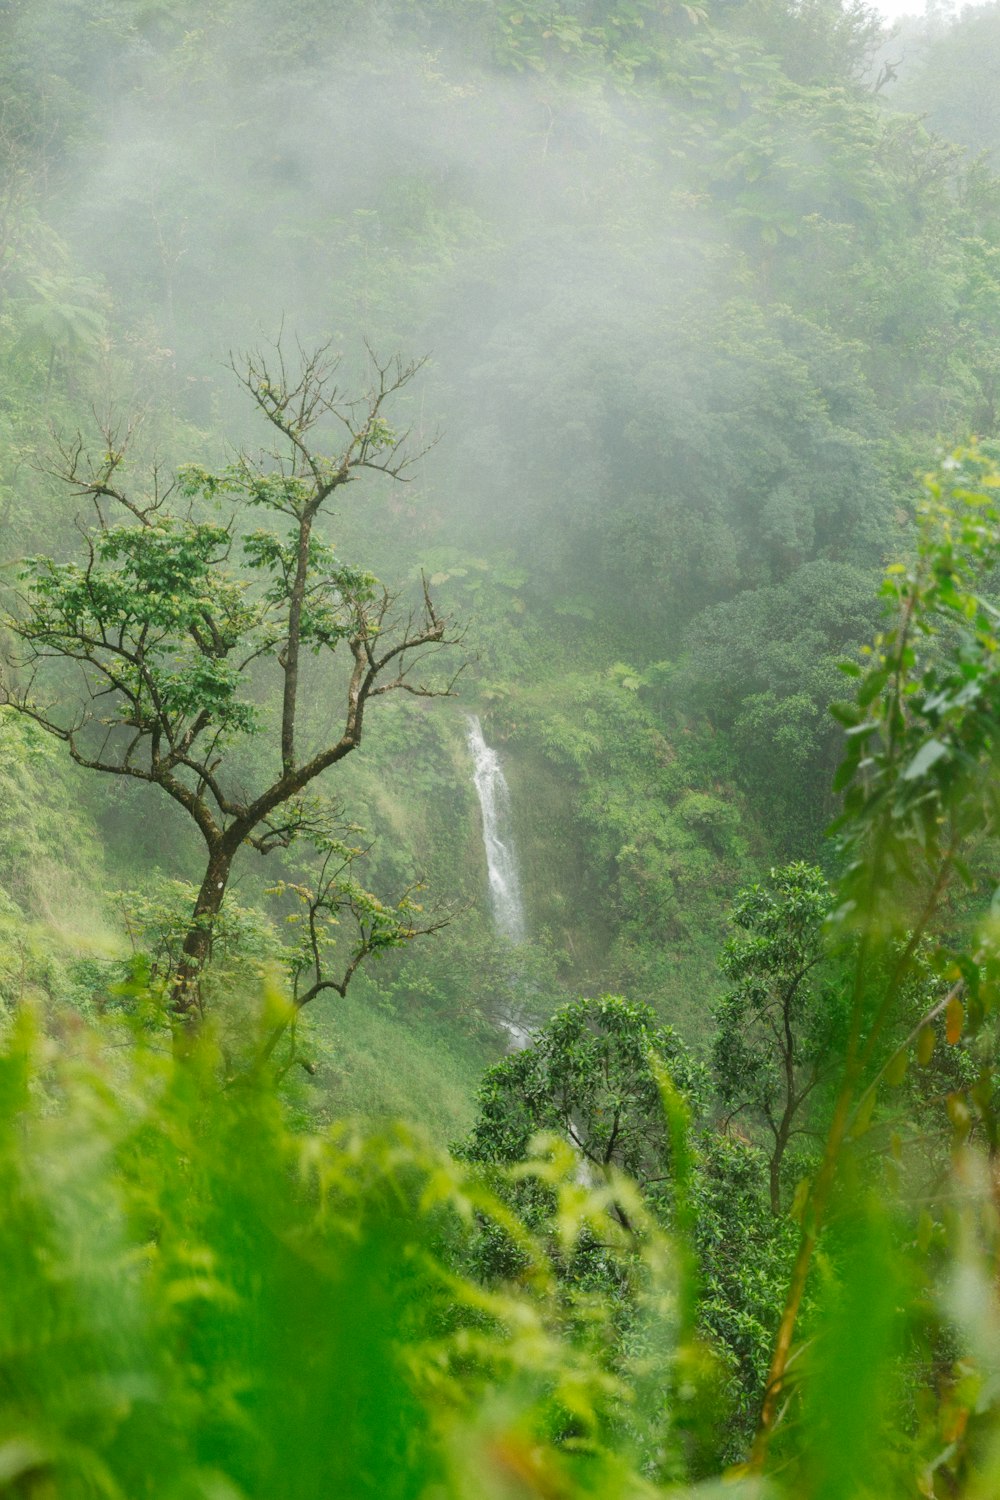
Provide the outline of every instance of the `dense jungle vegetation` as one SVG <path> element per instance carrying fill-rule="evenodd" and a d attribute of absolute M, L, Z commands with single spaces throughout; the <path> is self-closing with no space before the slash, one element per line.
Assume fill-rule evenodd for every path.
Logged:
<path fill-rule="evenodd" d="M 0 1494 L 246 1500 L 280 1497 L 825 1500 L 918 1496 L 992 1500 L 1000 1488 L 1000 891 L 996 876 L 1000 715 L 1000 4 L 908 17 L 892 32 L 856 0 L 0 0 Z M 467 716 L 503 761 L 523 902 L 523 932 L 495 920 Z"/>

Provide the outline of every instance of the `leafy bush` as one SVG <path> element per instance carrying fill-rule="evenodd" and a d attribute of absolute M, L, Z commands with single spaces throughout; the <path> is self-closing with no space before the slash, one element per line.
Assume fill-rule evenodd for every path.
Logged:
<path fill-rule="evenodd" d="M 227 1497 L 509 1495 L 520 1483 L 531 1493 L 624 1496 L 642 1486 L 628 1459 L 636 1444 L 672 1446 L 663 1403 L 638 1407 L 601 1349 L 599 1300 L 589 1299 L 588 1336 L 558 1293 L 541 1247 L 476 1175 L 401 1126 L 381 1133 L 344 1123 L 320 1137 L 290 1132 L 277 1099 L 267 1090 L 219 1088 L 217 1057 L 207 1039 L 183 1067 L 142 1047 L 109 1051 L 105 1034 L 80 1032 L 75 1046 L 52 1047 L 25 1008 L 0 1053 L 0 1257 L 6 1280 L 0 1318 L 0 1482 L 8 1493 L 29 1496 Z M 559 1203 L 559 1236 L 567 1255 L 580 1234 L 621 1235 L 607 1211 L 613 1198 L 633 1204 L 634 1190 L 617 1180 L 592 1193 L 575 1182 L 573 1158 L 553 1147 L 528 1164 Z M 504 1226 L 524 1252 L 519 1286 L 485 1288 L 458 1271 L 476 1216 Z M 665 1246 L 652 1228 L 634 1266 L 648 1338 L 662 1325 L 676 1326 Z"/>

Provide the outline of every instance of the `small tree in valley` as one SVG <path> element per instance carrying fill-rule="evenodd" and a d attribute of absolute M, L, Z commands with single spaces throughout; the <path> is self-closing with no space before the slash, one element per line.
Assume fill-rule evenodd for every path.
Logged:
<path fill-rule="evenodd" d="M 296 991 L 301 1004 L 328 987 L 342 991 L 360 961 L 372 951 L 406 941 L 420 930 L 413 902 L 383 908 L 350 876 L 353 851 L 306 792 L 361 743 L 367 709 L 375 697 L 398 691 L 430 697 L 449 692 L 452 682 L 423 676 L 427 656 L 456 640 L 425 589 L 418 609 L 406 613 L 371 573 L 342 561 L 320 531 L 338 491 L 370 470 L 399 481 L 413 460 L 385 419 L 388 402 L 411 380 L 418 366 L 372 361 L 372 383 L 360 399 L 347 399 L 335 385 L 338 361 L 322 348 L 288 369 L 280 348 L 271 357 L 252 352 L 232 367 L 271 430 L 273 447 L 257 455 L 242 450 L 221 472 L 189 465 L 167 484 L 155 470 L 144 493 L 124 480 L 125 441 L 108 427 L 99 454 L 90 455 L 80 438 L 61 449 L 58 476 L 92 505 L 82 522 L 83 557 L 66 563 L 46 556 L 28 559 L 7 625 L 18 644 L 4 673 L 3 700 L 65 743 L 74 761 L 91 770 L 154 784 L 184 810 L 201 833 L 206 853 L 204 872 L 169 987 L 169 1006 L 182 1031 L 202 1013 L 200 978 L 236 856 L 247 845 L 264 854 L 306 835 L 318 842 L 324 867 L 310 906 L 312 978 Z M 342 972 L 329 976 L 319 966 L 322 924 L 342 917 L 346 906 L 358 936 Z M 320 739 L 305 723 L 309 684 L 341 702 L 334 729 Z M 243 748 L 252 739 L 271 743 L 271 767 L 250 784 Z"/>
<path fill-rule="evenodd" d="M 541 1131 L 562 1135 L 578 1153 L 583 1170 L 598 1179 L 610 1172 L 626 1173 L 655 1196 L 656 1187 L 668 1181 L 670 1169 L 670 1129 L 664 1111 L 655 1058 L 668 1072 L 676 1088 L 696 1110 L 701 1103 L 705 1087 L 704 1068 L 693 1060 L 673 1029 L 660 1024 L 650 1008 L 613 995 L 569 1004 L 558 1011 L 527 1046 L 488 1069 L 479 1091 L 479 1116 L 462 1153 L 469 1159 L 486 1163 L 512 1163 L 528 1156 L 530 1140 Z M 627 1214 L 618 1206 L 614 1211 L 628 1229 Z"/>
<path fill-rule="evenodd" d="M 767 1131 L 770 1202 L 775 1215 L 781 1210 L 781 1169 L 790 1140 L 804 1129 L 805 1106 L 831 1063 L 830 1045 L 843 1009 L 825 963 L 822 927 L 831 907 L 830 890 L 820 870 L 800 862 L 771 871 L 769 882 L 739 891 L 730 917 L 738 932 L 724 946 L 719 965 L 732 987 L 716 1007 L 717 1033 L 712 1054 L 720 1097 L 732 1116 L 744 1111 Z"/>

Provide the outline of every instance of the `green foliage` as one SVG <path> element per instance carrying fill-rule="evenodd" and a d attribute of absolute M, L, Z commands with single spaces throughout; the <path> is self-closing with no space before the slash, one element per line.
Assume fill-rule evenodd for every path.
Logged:
<path fill-rule="evenodd" d="M 236 484 L 211 451 L 221 430 L 241 431 L 213 375 L 218 353 L 254 324 L 286 326 L 351 347 L 362 327 L 379 347 L 433 348 L 436 362 L 418 401 L 401 402 L 399 428 L 447 432 L 419 487 L 342 510 L 337 534 L 346 550 L 403 571 L 426 559 L 445 600 L 473 623 L 488 690 L 518 691 L 525 682 L 627 661 L 636 675 L 691 641 L 691 666 L 656 696 L 656 729 L 676 747 L 679 712 L 708 718 L 714 738 L 688 791 L 717 799 L 712 835 L 727 869 L 715 882 L 701 858 L 705 818 L 652 828 L 615 796 L 622 767 L 589 765 L 594 795 L 567 838 L 589 866 L 578 892 L 544 915 L 563 949 L 607 951 L 594 892 L 612 885 L 611 922 L 627 925 L 608 964 L 580 960 L 579 977 L 651 996 L 674 985 L 655 955 L 670 940 L 700 954 L 678 992 L 704 985 L 722 904 L 749 872 L 739 851 L 754 847 L 755 865 L 815 852 L 838 742 L 825 717 L 834 658 L 867 634 L 866 580 L 902 522 L 909 472 L 936 433 L 991 428 L 996 410 L 996 183 L 870 95 L 865 72 L 876 30 L 865 8 L 764 0 L 738 6 L 398 0 L 375 7 L 297 0 L 277 17 L 257 0 L 82 7 L 67 0 L 40 0 L 5 12 L 2 59 L 17 127 L 3 151 L 19 184 L 16 243 L 33 246 L 30 268 L 67 292 L 90 285 L 109 325 L 103 367 L 154 391 L 153 401 L 204 424 L 207 457 L 188 474 Z M 20 351 L 2 402 L 45 389 L 46 355 L 10 327 Z M 263 537 L 254 587 L 279 586 L 290 556 L 283 526 Z M 0 479 L 26 524 L 39 514 L 12 460 Z M 118 81 L 113 127 L 89 104 L 107 78 Z M 584 738 L 579 705 L 564 711 L 564 738 Z M 328 615 L 305 626 L 332 639 L 344 621 Z M 701 614 L 707 602 L 733 611 L 724 630 Z M 276 104 L 286 86 L 297 91 L 294 119 Z M 67 352 L 66 380 L 80 381 L 84 362 Z M 12 279 L 14 321 L 29 287 Z M 844 594 L 843 631 L 827 609 Z M 314 573 L 334 577 L 342 551 Z M 539 869 L 559 860 L 554 837 Z"/>
<path fill-rule="evenodd" d="M 991 679 L 996 670 L 995 609 L 987 589 L 997 562 L 998 513 L 993 492 L 1000 484 L 989 453 L 969 448 L 946 460 L 936 474 L 928 476 L 919 517 L 918 551 L 913 563 L 890 566 L 882 594 L 894 607 L 895 620 L 877 639 L 863 667 L 848 663 L 844 670 L 859 681 L 853 703 L 838 705 L 837 716 L 847 729 L 847 748 L 838 783 L 846 792 L 841 826 L 852 841 L 877 818 L 884 842 L 876 875 L 881 881 L 889 871 L 907 884 L 922 880 L 942 856 L 950 861 L 969 834 L 991 827 L 996 816 L 991 759 L 995 733 Z M 913 849 L 921 851 L 920 865 L 912 866 Z"/>
<path fill-rule="evenodd" d="M 905 69 L 892 101 L 897 108 L 925 112 L 934 131 L 976 153 L 988 152 L 995 163 L 1000 146 L 1000 120 L 995 93 L 989 88 L 988 80 L 1000 57 L 1000 21 L 994 4 L 965 7 L 949 26 L 922 38 L 913 64 Z"/>
<path fill-rule="evenodd" d="M 602 616 L 625 638 L 646 644 L 681 629 L 700 609 L 743 588 L 776 582 L 818 558 L 866 564 L 889 523 L 892 496 L 879 446 L 882 421 L 853 347 L 786 308 L 764 308 L 734 296 L 721 310 L 716 297 L 694 294 L 679 311 L 668 299 L 665 307 L 636 306 L 623 291 L 612 312 L 593 304 L 608 275 L 623 278 L 623 267 L 589 263 L 577 267 L 572 296 L 525 313 L 512 360 L 508 334 L 476 374 L 491 391 L 489 424 L 470 426 L 459 450 L 460 460 L 486 470 L 477 488 L 489 513 L 480 524 L 488 528 L 499 513 L 522 549 L 534 553 L 534 574 L 553 578 L 556 597 L 577 595 L 580 576 L 590 580 L 589 606 L 599 597 Z M 517 471 L 517 454 L 526 448 L 534 455 L 532 481 L 526 486 Z M 627 348 L 617 351 L 623 317 L 628 325 Z M 573 392 L 589 392 L 585 419 Z"/>
<path fill-rule="evenodd" d="M 209 1050 L 183 1069 L 141 1049 L 111 1065 L 95 1037 L 61 1057 L 36 1036 L 26 1011 L 0 1057 L 0 1181 L 4 1204 L 2 1252 L 9 1292 L 0 1326 L 0 1448 L 7 1483 L 25 1490 L 50 1485 L 59 1495 L 421 1495 L 478 1493 L 501 1498 L 519 1473 L 541 1492 L 633 1496 L 646 1488 L 629 1461 L 623 1418 L 670 1445 L 668 1415 L 629 1405 L 622 1377 L 600 1356 L 600 1302 L 589 1298 L 589 1337 L 555 1288 L 542 1248 L 475 1176 L 400 1126 L 381 1134 L 345 1124 L 323 1136 L 293 1135 L 268 1093 L 218 1090 Z M 528 1166 L 556 1197 L 564 1254 L 583 1233 L 615 1235 L 605 1196 L 574 1183 L 572 1159 L 547 1153 Z M 526 1267 L 519 1287 L 484 1289 L 455 1269 L 476 1216 L 504 1225 L 522 1247 Z M 634 1269 L 647 1335 L 669 1318 L 670 1277 L 663 1242 L 651 1233 Z"/>
<path fill-rule="evenodd" d="M 341 561 L 353 553 L 403 574 L 422 564 L 459 616 L 475 615 L 478 696 L 505 742 L 533 922 L 553 937 L 511 953 L 473 916 L 424 955 L 392 947 L 413 915 L 373 896 L 421 879 L 473 889 L 480 855 L 459 727 L 393 711 L 345 791 L 383 836 L 367 880 L 327 891 L 284 855 L 271 883 L 291 910 L 368 923 L 383 958 L 354 1001 L 329 1005 L 299 1045 L 316 1070 L 295 1090 L 299 1122 L 344 1107 L 424 1117 L 441 1137 L 468 1127 L 464 1088 L 499 1012 L 542 1024 L 577 978 L 649 1000 L 705 1047 L 712 964 L 731 895 L 773 862 L 816 859 L 820 828 L 847 794 L 832 954 L 818 957 L 794 1095 L 826 1036 L 843 1085 L 810 1095 L 820 1171 L 786 1216 L 771 1213 L 768 1159 L 741 1137 L 665 1126 L 647 1074 L 620 1072 L 602 1098 L 600 1030 L 567 1034 L 561 1083 L 585 1100 L 593 1156 L 607 1152 L 616 1100 L 645 1123 L 629 1140 L 649 1201 L 616 1177 L 589 1190 L 559 1145 L 481 1178 L 399 1130 L 291 1136 L 268 1095 L 212 1087 L 229 1060 L 196 1058 L 187 1076 L 142 1051 L 72 1059 L 65 1015 L 25 1085 L 23 1032 L 5 1059 L 0 1165 L 8 1328 L 0 1482 L 23 1494 L 637 1496 L 673 1492 L 746 1455 L 777 1328 L 788 1335 L 764 1480 L 731 1478 L 725 1494 L 823 1500 L 996 1494 L 996 933 L 988 916 L 995 823 L 997 480 L 987 444 L 936 474 L 915 526 L 915 560 L 888 575 L 893 619 L 869 653 L 871 576 L 910 539 L 909 475 L 937 439 L 995 430 L 1000 409 L 996 179 L 865 86 L 876 22 L 866 8 L 818 0 L 704 4 L 399 0 L 375 6 L 312 0 L 9 0 L 0 7 L 0 507 L 6 559 L 46 555 L 24 582 L 48 591 L 52 648 L 105 591 L 110 620 L 155 641 L 139 715 L 155 689 L 181 737 L 200 714 L 241 748 L 225 796 L 274 769 L 253 730 L 273 722 L 280 613 L 296 558 L 287 521 L 305 497 L 301 477 L 221 462 L 219 433 L 241 433 L 212 374 L 218 351 L 279 314 L 304 335 L 436 350 L 419 401 L 403 396 L 398 430 L 448 431 L 418 487 L 341 508 L 337 530 L 310 536 L 301 637 L 309 661 L 346 637 L 346 596 L 371 601 L 372 576 Z M 0 990 L 6 1023 L 28 1001 L 143 1012 L 134 992 L 113 994 L 124 960 L 77 887 L 107 885 L 90 807 L 147 909 L 141 947 L 171 926 L 150 868 L 184 868 L 186 853 L 123 792 L 82 791 L 25 724 L 0 734 Z M 181 510 L 163 531 L 110 538 L 89 583 L 67 563 L 68 518 L 34 468 L 48 418 L 70 432 L 102 387 L 143 390 L 168 459 L 186 452 Z M 748 934 L 730 947 L 735 1072 L 775 1097 L 760 1025 L 798 959 L 819 953 L 820 881 L 807 863 L 796 878 L 737 898 Z M 915 98 L 954 139 L 993 149 L 988 55 L 996 17 L 986 8 L 926 49 Z M 251 892 L 220 918 L 213 979 L 245 1022 L 272 936 Z M 311 674 L 304 689 L 303 741 L 325 744 L 329 698 Z M 237 674 L 221 652 L 242 618 L 254 662 Z M 858 695 L 828 722 L 844 656 Z M 531 1153 L 528 1106 L 499 1143 Z M 207 605 L 220 632 L 205 655 L 193 647 Z M 644 1151 L 671 1168 L 660 1201 Z M 650 1219 L 653 1201 L 677 1229 L 669 1246 Z M 375 422 L 365 440 L 384 455 L 394 432 Z M 231 530 L 213 508 L 236 502 L 245 515 Z"/>
<path fill-rule="evenodd" d="M 463 1152 L 472 1160 L 509 1163 L 526 1157 L 530 1141 L 540 1132 L 555 1131 L 570 1141 L 597 1177 L 614 1168 L 642 1182 L 663 1180 L 670 1159 L 669 1138 L 652 1057 L 657 1057 L 668 1071 L 677 1089 L 697 1107 L 706 1088 L 703 1070 L 691 1060 L 675 1032 L 659 1024 L 652 1010 L 611 996 L 575 1003 L 559 1010 L 526 1047 L 494 1066 L 487 1074 L 479 1094 L 480 1116 Z"/>
<path fill-rule="evenodd" d="M 478 1095 L 479 1113 L 471 1133 L 458 1149 L 459 1158 L 483 1164 L 488 1181 L 545 1246 L 573 1322 L 587 1341 L 599 1334 L 609 1366 L 631 1378 L 640 1408 L 651 1395 L 671 1425 L 680 1429 L 692 1454 L 711 1444 L 720 1412 L 707 1404 L 718 1395 L 716 1368 L 697 1327 L 696 1261 L 691 1244 L 696 1198 L 690 1112 L 701 1107 L 707 1078 L 671 1030 L 660 1025 L 651 1009 L 607 996 L 565 1006 L 521 1049 L 487 1071 Z M 547 1147 L 583 1190 L 604 1194 L 608 1215 L 625 1232 L 611 1237 L 592 1220 L 570 1249 L 565 1243 L 566 1202 L 531 1164 L 540 1146 Z M 656 1224 L 670 1223 L 677 1233 L 674 1267 L 676 1302 L 670 1308 L 673 1346 L 652 1342 L 641 1265 L 656 1245 Z M 487 1287 L 522 1279 L 528 1267 L 524 1249 L 508 1225 L 480 1221 L 469 1264 Z M 638 1432 L 650 1471 L 678 1478 L 686 1469 L 673 1447 L 647 1448 L 651 1434 L 640 1419 Z M 623 1192 L 626 1172 L 639 1189 Z"/>
<path fill-rule="evenodd" d="M 108 899 L 118 908 L 134 954 L 144 962 L 149 985 L 161 988 L 167 984 L 175 968 L 187 933 L 197 889 L 188 882 L 160 877 L 139 890 L 111 892 Z M 281 950 L 280 939 L 272 923 L 260 911 L 240 904 L 228 892 L 213 927 L 212 944 L 211 986 L 223 994 L 235 991 L 253 991 L 259 984 L 266 966 L 276 961 Z"/>
<path fill-rule="evenodd" d="M 370 972 L 363 972 L 345 996 L 304 1014 L 299 1024 L 298 1053 L 311 1064 L 311 1073 L 288 1073 L 284 1086 L 295 1104 L 312 1123 L 356 1116 L 379 1124 L 402 1120 L 417 1125 L 438 1141 L 449 1141 L 464 1135 L 472 1125 L 474 1084 L 496 1054 L 497 1042 L 493 1029 L 486 1030 L 478 1016 L 469 1020 L 438 1004 L 423 973 L 405 974 L 390 992 L 391 1006 Z"/>
<path fill-rule="evenodd" d="M 0 710 L 0 884 L 8 897 L 30 917 L 53 916 L 73 900 L 73 885 L 98 884 L 103 860 L 96 829 L 81 798 L 80 784 L 73 770 L 63 763 L 56 748 L 45 735 L 7 710 Z"/>
<path fill-rule="evenodd" d="M 752 1438 L 765 1386 L 776 1325 L 795 1251 L 796 1227 L 790 1216 L 775 1216 L 770 1205 L 769 1165 L 766 1152 L 736 1131 L 728 1133 L 707 1133 L 701 1138 L 696 1189 L 694 1236 L 701 1277 L 699 1319 L 726 1371 L 724 1391 L 720 1393 L 720 1406 L 731 1414 L 732 1430 L 720 1444 L 720 1459 L 735 1464 L 743 1459 Z"/>
<path fill-rule="evenodd" d="M 108 339 L 107 321 L 101 307 L 101 288 L 83 278 L 34 276 L 26 277 L 29 293 L 20 308 L 24 342 L 38 347 L 50 360 L 59 355 L 63 360 L 92 358 Z"/>
<path fill-rule="evenodd" d="M 824 560 L 802 565 L 786 582 L 740 593 L 733 600 L 704 610 L 688 628 L 677 686 L 685 702 L 699 713 L 733 745 L 736 775 L 753 800 L 765 812 L 773 830 L 790 850 L 811 846 L 835 810 L 829 787 L 841 752 L 841 735 L 828 714 L 829 705 L 843 693 L 839 662 L 869 637 L 877 620 L 872 581 L 867 571 Z"/>
<path fill-rule="evenodd" d="M 560 947 L 576 944 L 577 913 L 586 914 L 584 941 L 598 939 L 610 927 L 612 947 L 604 958 L 588 953 L 585 960 L 637 998 L 660 1005 L 695 1035 L 702 1022 L 688 988 L 689 975 L 678 969 L 699 941 L 713 945 L 721 929 L 720 908 L 741 879 L 750 876 L 746 830 L 732 786 L 732 769 L 725 746 L 693 734 L 683 723 L 665 721 L 657 709 L 660 675 L 617 664 L 603 671 L 568 673 L 497 703 L 491 716 L 499 731 L 509 724 L 509 767 L 518 842 L 524 864 L 528 905 L 561 939 Z M 558 863 L 535 872 L 540 835 L 558 851 Z M 567 822 L 583 844 L 579 853 L 566 835 Z M 590 881 L 581 879 L 581 851 Z M 546 778 L 552 778 L 550 806 Z"/>
<path fill-rule="evenodd" d="M 947 1100 L 955 1147 L 966 1141 L 977 1117 L 988 1142 L 995 1138 L 993 1070 L 987 1058 L 995 999 L 994 941 L 989 922 L 959 955 L 937 944 L 930 961 L 953 986 L 941 999 L 927 995 L 923 1018 L 885 1058 L 886 1048 L 911 1021 L 910 1003 L 928 963 L 927 951 L 950 881 L 967 870 L 962 857 L 970 840 L 995 829 L 995 694 L 988 689 L 996 658 L 995 609 L 985 589 L 996 571 L 997 521 L 993 492 L 1000 484 L 987 457 L 972 449 L 947 459 L 926 481 L 913 562 L 890 565 L 885 581 L 888 624 L 868 650 L 865 668 L 848 661 L 844 671 L 858 683 L 853 701 L 836 708 L 849 739 L 837 786 L 846 793 L 838 827 L 847 867 L 838 884 L 830 927 L 846 970 L 842 993 L 849 999 L 837 1085 L 817 1171 L 797 1205 L 802 1229 L 773 1353 L 753 1458 L 761 1467 L 771 1441 L 783 1444 L 776 1409 L 788 1387 L 794 1340 L 818 1246 L 837 1242 L 829 1221 L 838 1188 L 860 1188 L 867 1134 L 882 1081 L 901 1082 L 912 1043 L 925 1066 L 933 1052 L 932 1022 L 944 1013 L 948 1044 L 958 1045 L 966 1027 L 979 1044 L 980 1073 L 971 1089 L 954 1088 Z M 805 1414 L 813 1403 L 813 1426 L 798 1452 L 805 1473 L 811 1469 L 810 1441 L 822 1446 L 825 1423 L 858 1424 L 860 1408 L 838 1388 L 823 1417 L 824 1397 L 806 1382 Z M 884 1301 L 862 1295 L 856 1301 L 857 1317 L 870 1323 L 875 1363 L 886 1362 L 899 1335 L 898 1318 Z M 829 1449 L 810 1480 L 819 1494 L 846 1494 L 857 1478 Z M 827 1341 L 831 1359 L 838 1358 L 840 1327 Z M 859 1216 L 885 1234 L 884 1216 Z M 854 1317 L 849 1297 L 840 1323 Z M 952 1454 L 937 1459 L 952 1472 Z"/>
<path fill-rule="evenodd" d="M 147 525 L 108 528 L 99 534 L 90 565 L 61 564 L 48 557 L 31 558 L 20 570 L 31 612 L 30 641 L 47 656 L 75 658 L 90 651 L 95 692 L 99 683 L 129 700 L 132 729 L 148 732 L 163 714 L 176 740 L 182 742 L 202 716 L 223 734 L 253 733 L 258 715 L 241 695 L 241 662 L 228 659 L 236 647 L 252 658 L 268 635 L 265 609 L 248 601 L 239 580 L 223 566 L 230 550 L 230 533 L 224 525 L 165 517 Z M 126 645 L 103 645 L 111 631 Z M 203 636 L 214 629 L 209 650 Z"/>
<path fill-rule="evenodd" d="M 642 1210 L 677 1231 L 689 1337 L 708 1340 L 719 1367 L 705 1362 L 692 1387 L 701 1403 L 690 1415 L 713 1459 L 739 1457 L 750 1440 L 763 1387 L 775 1324 L 794 1249 L 794 1226 L 768 1208 L 767 1157 L 744 1140 L 710 1132 L 692 1134 L 689 1118 L 704 1116 L 709 1076 L 650 1009 L 613 997 L 570 1004 L 537 1031 L 528 1045 L 488 1070 L 478 1093 L 479 1117 L 458 1155 L 489 1167 L 528 1161 L 539 1132 L 552 1132 L 573 1149 L 577 1179 L 594 1187 L 626 1170 L 641 1192 Z M 616 1359 L 630 1361 L 643 1342 L 634 1282 L 635 1241 L 617 1247 L 586 1234 L 568 1259 L 558 1250 L 558 1208 L 549 1189 L 524 1170 L 513 1182 L 496 1185 L 521 1218 L 551 1243 L 554 1269 L 572 1299 L 598 1292 L 610 1298 L 614 1312 L 612 1346 Z M 525 1267 L 523 1252 L 506 1228 L 482 1223 L 471 1263 L 488 1284 L 517 1277 Z M 631 1235 L 639 1228 L 631 1202 L 613 1198 L 611 1212 Z M 755 1247 L 751 1263 L 745 1253 L 749 1243 Z"/>
<path fill-rule="evenodd" d="M 765 1138 L 770 1165 L 770 1200 L 775 1215 L 781 1209 L 781 1172 L 786 1150 L 794 1136 L 804 1133 L 809 1100 L 839 1054 L 844 1022 L 843 976 L 826 964 L 823 926 L 831 911 L 832 894 L 820 870 L 798 863 L 770 871 L 769 881 L 738 892 L 730 918 L 738 931 L 721 950 L 720 967 L 731 987 L 715 1008 L 717 1032 L 713 1046 L 713 1060 L 720 1099 L 732 1118 L 746 1110 Z"/>
<path fill-rule="evenodd" d="M 554 947 L 545 934 L 536 935 L 530 944 L 516 945 L 498 937 L 470 913 L 464 913 L 419 954 L 405 952 L 367 971 L 359 981 L 361 993 L 386 1014 L 402 1016 L 421 1014 L 426 1020 L 452 1027 L 458 1035 L 496 1039 L 498 1021 L 511 1020 L 523 1028 L 545 1020 L 568 998 L 565 977 L 568 956 Z"/>
<path fill-rule="evenodd" d="M 218 1085 L 227 1072 L 207 1040 L 181 1066 L 136 1042 L 125 1052 L 88 1033 L 58 1048 L 33 1038 L 30 1008 L 22 1005 L 0 1060 L 0 1191 L 6 1208 L 0 1250 L 12 1288 L 1 1338 L 0 1448 L 12 1482 L 74 1494 L 343 1493 L 505 1497 L 514 1482 L 539 1495 L 699 1494 L 689 1483 L 743 1452 L 763 1386 L 781 1291 L 802 1279 L 792 1242 L 800 1231 L 819 1272 L 798 1294 L 794 1317 L 810 1343 L 779 1375 L 787 1409 L 771 1441 L 772 1492 L 807 1500 L 913 1492 L 914 1475 L 974 1496 L 990 1481 L 992 1331 L 974 1326 L 992 1306 L 996 1227 L 988 1165 L 970 1136 L 993 1140 L 991 1029 L 996 960 L 988 922 L 975 951 L 924 957 L 927 904 L 957 861 L 959 844 L 992 817 L 994 610 L 985 586 L 996 570 L 995 476 L 988 460 L 972 452 L 930 480 L 914 564 L 889 571 L 886 594 L 899 612 L 854 675 L 858 696 L 839 712 L 866 742 L 862 756 L 848 751 L 844 836 L 855 861 L 840 882 L 841 966 L 853 964 L 845 1076 L 819 1173 L 795 1223 L 767 1212 L 763 1154 L 738 1137 L 691 1134 L 685 1103 L 704 1109 L 707 1075 L 649 1009 L 608 997 L 563 1008 L 526 1049 L 491 1069 L 461 1163 L 399 1128 L 292 1133 L 267 1088 Z M 941 1017 L 947 1043 L 981 1064 L 973 1079 L 952 1070 L 950 1110 L 962 1199 L 919 1179 L 942 1223 L 926 1230 L 899 1174 L 869 1149 L 874 1090 Z M 740 894 L 724 968 L 752 1021 L 789 998 L 791 1023 L 807 1022 L 805 979 L 819 972 L 829 892 L 819 871 L 798 863 Z M 624 726 L 642 709 L 643 676 L 618 663 L 606 676 Z M 951 966 L 961 987 L 914 1018 L 919 980 Z M 687 789 L 677 803 L 693 825 L 713 828 L 712 795 Z M 569 761 L 584 769 L 601 740 L 596 732 Z M 900 896 L 905 853 L 914 894 Z M 290 1367 L 309 1375 L 288 1394 Z M 774 1076 L 750 1059 L 755 1081 Z"/>

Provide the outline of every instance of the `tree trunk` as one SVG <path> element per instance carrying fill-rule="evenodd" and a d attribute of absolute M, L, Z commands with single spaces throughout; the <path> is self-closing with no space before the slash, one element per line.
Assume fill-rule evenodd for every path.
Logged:
<path fill-rule="evenodd" d="M 781 1156 L 783 1152 L 783 1146 L 772 1155 L 769 1166 L 769 1181 L 770 1205 L 772 1213 L 775 1217 L 779 1217 L 781 1210 L 780 1181 Z"/>
<path fill-rule="evenodd" d="M 189 927 L 170 986 L 170 1010 L 174 1031 L 174 1054 L 186 1053 L 203 1016 L 200 979 L 211 949 L 214 923 L 222 904 L 230 874 L 235 851 L 221 841 L 210 850 L 208 866 L 193 909 Z"/>
<path fill-rule="evenodd" d="M 795 1101 L 789 1100 L 775 1134 L 775 1145 L 769 1162 L 769 1183 L 771 1211 L 777 1218 L 781 1212 L 780 1176 L 783 1158 L 791 1133 L 791 1129 L 797 1105 Z"/>
<path fill-rule="evenodd" d="M 296 573 L 289 597 L 288 634 L 284 650 L 284 679 L 281 735 L 282 747 L 282 772 L 285 777 L 294 770 L 295 758 L 294 744 L 296 725 L 301 625 L 302 612 L 309 571 L 309 552 L 314 509 L 312 505 L 306 507 L 300 519 L 297 547 Z"/>

